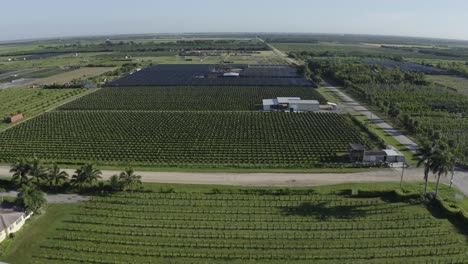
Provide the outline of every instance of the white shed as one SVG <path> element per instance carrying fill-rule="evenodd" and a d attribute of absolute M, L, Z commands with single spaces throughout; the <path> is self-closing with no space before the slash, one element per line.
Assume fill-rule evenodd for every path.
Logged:
<path fill-rule="evenodd" d="M 320 111 L 320 103 L 316 100 L 289 100 L 289 107 L 292 111 L 307 112 L 315 112 Z"/>
<path fill-rule="evenodd" d="M 391 163 L 398 163 L 405 162 L 405 156 L 400 152 L 391 146 L 387 149 L 382 150 L 386 153 L 386 162 Z"/>
<path fill-rule="evenodd" d="M 268 111 L 272 110 L 272 107 L 278 104 L 276 99 L 263 99 L 263 109 L 264 111 Z"/>
<path fill-rule="evenodd" d="M 239 77 L 240 75 L 240 73 L 236 72 L 227 72 L 222 75 L 225 77 Z"/>

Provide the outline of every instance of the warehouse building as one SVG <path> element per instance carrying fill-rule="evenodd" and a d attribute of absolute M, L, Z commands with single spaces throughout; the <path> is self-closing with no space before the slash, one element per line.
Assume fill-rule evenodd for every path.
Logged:
<path fill-rule="evenodd" d="M 290 100 L 289 103 L 289 108 L 291 111 L 298 112 L 315 112 L 320 111 L 320 103 L 316 100 Z"/>
<path fill-rule="evenodd" d="M 315 112 L 320 111 L 320 103 L 316 100 L 303 100 L 299 97 L 278 97 L 275 99 L 263 99 L 263 111 L 279 110 L 295 112 Z"/>

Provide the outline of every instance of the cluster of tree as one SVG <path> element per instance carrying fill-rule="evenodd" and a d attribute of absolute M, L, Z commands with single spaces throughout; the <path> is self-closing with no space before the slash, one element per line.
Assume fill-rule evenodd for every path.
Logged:
<path fill-rule="evenodd" d="M 42 189 L 50 192 L 65 191 L 72 191 L 76 190 L 80 192 L 87 191 L 94 191 L 98 192 L 107 191 L 127 191 L 132 192 L 140 190 L 142 186 L 141 176 L 135 174 L 132 168 L 127 169 L 119 175 L 115 175 L 109 179 L 107 186 L 102 182 L 97 185 L 98 181 L 102 179 L 102 172 L 95 168 L 94 164 L 86 164 L 75 170 L 74 174 L 70 178 L 70 175 L 56 164 L 49 166 L 45 166 L 41 160 L 36 157 L 31 160 L 20 159 L 10 166 L 10 171 L 12 174 L 12 183 L 17 186 L 21 186 L 17 201 L 17 205 L 28 211 L 39 213 L 46 203 Z"/>
<path fill-rule="evenodd" d="M 425 54 L 442 57 L 463 58 L 468 57 L 468 49 L 460 48 L 430 48 L 416 47 L 394 46 L 383 45 L 380 47 L 384 48 L 396 50 L 400 50 L 410 52 Z"/>
<path fill-rule="evenodd" d="M 46 89 L 66 89 L 81 88 L 85 88 L 85 86 L 90 82 L 86 80 L 75 79 L 63 84 L 56 83 L 44 85 L 43 88 Z"/>
<path fill-rule="evenodd" d="M 339 51 L 324 51 L 320 52 L 306 51 L 299 51 L 297 52 L 293 51 L 288 52 L 288 57 L 293 59 L 307 61 L 317 57 L 324 57 L 328 58 L 339 57 L 359 57 L 372 58 L 388 60 L 400 61 L 404 61 L 404 58 L 401 56 L 390 56 L 383 54 L 375 54 L 359 53 L 357 52 L 352 54 Z"/>
<path fill-rule="evenodd" d="M 308 67 L 312 79 L 330 78 L 342 85 L 361 84 L 370 84 L 374 83 L 387 84 L 398 84 L 407 83 L 419 85 L 424 85 L 428 83 L 423 73 L 411 72 L 403 72 L 398 68 L 388 68 L 375 65 L 369 65 L 353 62 L 325 61 L 313 60 L 309 62 Z"/>
<path fill-rule="evenodd" d="M 450 172 L 451 176 L 450 186 L 452 186 L 456 162 L 461 156 L 460 150 L 453 143 L 447 144 L 438 134 L 433 136 L 430 140 L 423 141 L 415 154 L 418 161 L 417 167 L 424 166 L 424 178 L 425 184 L 424 193 L 425 197 L 427 194 L 429 178 L 431 171 L 437 178 L 435 188 L 435 192 L 433 198 L 437 198 L 441 176 L 443 175 L 447 177 Z"/>

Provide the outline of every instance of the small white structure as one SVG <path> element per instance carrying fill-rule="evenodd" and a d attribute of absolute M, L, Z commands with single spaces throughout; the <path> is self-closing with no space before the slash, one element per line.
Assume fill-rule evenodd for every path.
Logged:
<path fill-rule="evenodd" d="M 289 107 L 291 111 L 298 112 L 315 112 L 320 111 L 320 103 L 316 100 L 290 100 L 289 103 Z"/>
<path fill-rule="evenodd" d="M 351 161 L 355 162 L 374 163 L 380 163 L 397 164 L 405 162 L 405 156 L 400 152 L 396 149 L 394 147 L 390 146 L 385 149 L 379 150 L 366 150 L 364 146 L 360 144 L 350 144 L 349 154 Z"/>
<path fill-rule="evenodd" d="M 391 146 L 387 147 L 389 148 L 383 150 L 386 154 L 386 162 L 391 163 L 400 163 L 405 162 L 405 156 L 400 152 L 398 150 Z"/>
<path fill-rule="evenodd" d="M 329 106 L 334 110 L 338 109 L 338 105 L 336 103 L 328 102 L 327 103 L 328 107 Z"/>
<path fill-rule="evenodd" d="M 240 73 L 236 72 L 227 72 L 222 75 L 225 77 L 239 77 L 240 75 Z"/>
<path fill-rule="evenodd" d="M 266 111 L 271 111 L 273 108 L 273 106 L 278 105 L 277 100 L 275 99 L 263 99 L 263 110 Z"/>
<path fill-rule="evenodd" d="M 21 212 L 10 210 L 0 210 L 0 242 L 1 242 L 11 234 L 16 232 L 20 230 L 23 226 L 26 220 L 30 218 L 31 214 L 27 214 L 23 212 Z"/>

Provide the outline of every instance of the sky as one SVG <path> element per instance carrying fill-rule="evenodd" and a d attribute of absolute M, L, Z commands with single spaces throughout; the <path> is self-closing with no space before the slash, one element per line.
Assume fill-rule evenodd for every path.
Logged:
<path fill-rule="evenodd" d="M 368 34 L 461 39 L 468 40 L 468 1 L 464 0 L 301 0 L 146 0 L 82 0 L 78 1 L 62 0 L 20 0 L 1 3 L 0 22 L 0 40 L 8 40 L 91 35 L 158 33 L 227 32 L 279 32 L 312 33 Z"/>

